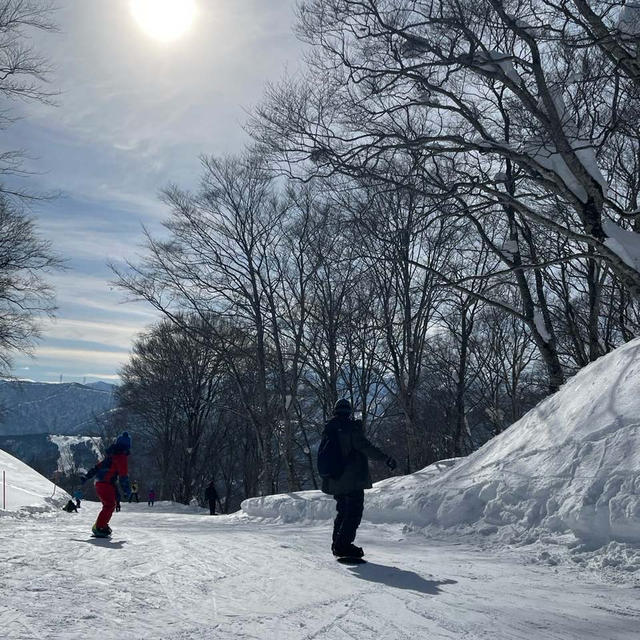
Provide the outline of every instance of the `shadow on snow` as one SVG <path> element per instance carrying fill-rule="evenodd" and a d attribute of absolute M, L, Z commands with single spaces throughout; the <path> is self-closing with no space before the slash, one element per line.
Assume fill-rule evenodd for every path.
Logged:
<path fill-rule="evenodd" d="M 443 592 L 440 586 L 454 584 L 458 582 L 450 579 L 438 580 L 427 580 L 414 572 L 401 569 L 394 567 L 377 564 L 367 561 L 367 563 L 353 566 L 350 566 L 350 571 L 355 575 L 364 580 L 384 584 L 390 587 L 415 591 L 421 593 L 431 595 L 437 595 Z"/>
<path fill-rule="evenodd" d="M 126 541 L 112 541 L 107 538 L 90 538 L 88 539 L 71 539 L 71 541 L 82 542 L 91 544 L 95 546 L 117 549 L 122 549 Z"/>

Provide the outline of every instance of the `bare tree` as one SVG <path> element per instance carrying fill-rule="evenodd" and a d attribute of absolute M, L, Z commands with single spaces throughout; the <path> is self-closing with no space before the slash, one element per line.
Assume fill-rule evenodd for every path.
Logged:
<path fill-rule="evenodd" d="M 215 434 L 213 415 L 219 400 L 218 393 L 222 383 L 222 364 L 215 349 L 197 337 L 204 333 L 197 318 L 184 318 L 185 323 L 195 325 L 195 332 L 184 332 L 179 325 L 164 320 L 138 339 L 134 345 L 131 358 L 121 371 L 123 385 L 118 389 L 119 405 L 139 418 L 138 430 L 145 436 L 157 461 L 161 483 L 161 495 L 188 504 L 195 492 L 197 482 L 204 473 L 203 468 L 207 463 L 202 454 Z"/>
<path fill-rule="evenodd" d="M 13 185 L 0 184 L 0 373 L 6 374 L 11 367 L 12 353 L 30 351 L 39 333 L 39 321 L 42 315 L 51 315 L 54 310 L 53 291 L 43 278 L 46 273 L 61 266 L 61 261 L 53 255 L 49 243 L 38 236 L 34 222 L 24 209 L 22 201 L 34 195 Z M 53 94 L 44 88 L 49 67 L 47 62 L 31 44 L 30 37 L 32 30 L 49 31 L 56 29 L 51 20 L 53 4 L 45 0 L 0 0 L 0 94 L 7 102 L 14 100 L 50 101 Z M 22 150 L 0 148 L 0 176 L 28 174 L 23 165 L 24 154 Z M 13 120 L 10 109 L 5 106 L 0 111 L 0 129 L 6 128 Z"/>
<path fill-rule="evenodd" d="M 50 70 L 50 64 L 36 49 L 32 44 L 31 36 L 33 31 L 51 32 L 57 29 L 51 18 L 56 5 L 50 0 L 0 0 L 0 94 L 4 97 L 6 102 L 14 100 L 36 101 L 51 103 L 56 94 L 46 87 Z M 20 149 L 0 149 L 0 175 L 28 175 L 23 163 L 26 152 Z M 0 185 L 0 193 L 22 197 L 34 197 L 30 192 L 5 185 Z M 12 123 L 14 119 L 9 108 L 4 107 L 0 112 L 0 129 L 4 129 Z"/>
<path fill-rule="evenodd" d="M 55 309 L 53 291 L 44 279 L 44 275 L 61 266 L 61 261 L 52 253 L 50 243 L 40 238 L 36 231 L 33 221 L 24 211 L 18 202 L 13 202 L 0 195 L 0 372 L 5 373 L 10 369 L 13 352 L 29 352 L 39 334 L 39 320 L 44 315 L 52 315 Z"/>
<path fill-rule="evenodd" d="M 589 247 L 595 260 L 607 262 L 634 296 L 640 291 L 640 268 L 618 245 L 635 246 L 638 238 L 626 232 L 626 220 L 634 214 L 608 190 L 608 184 L 598 164 L 597 153 L 618 128 L 618 98 L 613 87 L 600 83 L 605 63 L 592 49 L 582 50 L 547 29 L 549 20 L 562 21 L 563 16 L 537 10 L 536 0 L 517 4 L 500 0 L 444 2 L 437 0 L 365 0 L 312 0 L 301 5 L 301 34 L 316 47 L 314 75 L 322 77 L 322 84 L 289 83 L 271 92 L 271 100 L 259 111 L 253 129 L 259 139 L 292 171 L 313 161 L 316 173 L 342 172 L 380 175 L 385 158 L 399 149 L 419 149 L 428 160 L 425 165 L 432 191 L 447 199 L 453 191 L 481 210 L 489 201 L 509 207 L 535 225 Z M 518 168 L 524 182 L 516 194 L 503 187 L 506 162 Z M 496 97 L 496 86 L 507 92 L 507 113 L 512 125 L 507 139 Z M 457 174 L 457 180 L 441 181 L 441 169 L 445 164 Z M 557 201 L 564 203 L 563 216 L 558 215 Z M 590 75 L 576 73 L 589 68 Z"/>

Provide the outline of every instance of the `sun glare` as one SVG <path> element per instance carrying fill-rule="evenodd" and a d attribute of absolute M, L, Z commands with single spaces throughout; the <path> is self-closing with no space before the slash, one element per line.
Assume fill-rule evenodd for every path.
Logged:
<path fill-rule="evenodd" d="M 163 42 L 173 41 L 181 36 L 189 29 L 193 22 L 196 14 L 196 0 L 131 0 L 131 10 L 135 19 L 143 31 L 153 38 Z"/>

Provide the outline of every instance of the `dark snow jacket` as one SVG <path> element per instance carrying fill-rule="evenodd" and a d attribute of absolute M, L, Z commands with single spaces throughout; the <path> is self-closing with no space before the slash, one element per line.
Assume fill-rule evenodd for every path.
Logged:
<path fill-rule="evenodd" d="M 125 496 L 129 496 L 131 491 L 128 475 L 128 452 L 117 445 L 112 445 L 106 451 L 107 456 L 91 469 L 86 475 L 85 480 L 89 479 L 95 476 L 95 483 L 108 483 L 115 486 L 118 480 Z"/>
<path fill-rule="evenodd" d="M 336 415 L 326 423 L 325 430 L 336 430 L 338 435 L 342 454 L 345 462 L 345 470 L 338 479 L 326 478 L 322 480 L 322 491 L 327 494 L 334 495 L 339 495 L 370 488 L 372 484 L 368 461 L 369 458 L 382 461 L 387 460 L 388 456 L 368 441 L 364 434 L 362 421 L 352 419 L 346 416 Z"/>
<path fill-rule="evenodd" d="M 213 484 L 211 484 L 206 487 L 205 492 L 205 499 L 210 502 L 218 500 L 218 494 Z"/>
<path fill-rule="evenodd" d="M 69 500 L 65 506 L 62 509 L 70 513 L 73 512 L 77 513 L 78 511 L 76 506 L 73 502 L 72 500 Z"/>

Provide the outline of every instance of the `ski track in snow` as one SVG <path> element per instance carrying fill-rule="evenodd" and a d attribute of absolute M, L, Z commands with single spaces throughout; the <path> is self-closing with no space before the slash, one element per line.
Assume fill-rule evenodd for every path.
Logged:
<path fill-rule="evenodd" d="M 9 640 L 163 639 L 368 640 L 460 639 L 471 640 L 617 640 L 637 638 L 640 622 L 639 592 L 630 585 L 602 583 L 597 574 L 576 569 L 528 564 L 524 551 L 491 552 L 451 540 L 433 541 L 418 535 L 404 535 L 400 526 L 363 524 L 358 540 L 367 550 L 368 564 L 351 567 L 337 564 L 328 551 L 330 528 L 327 523 L 308 525 L 265 524 L 245 517 L 211 517 L 198 513 L 172 513 L 170 509 L 124 504 L 122 513 L 114 514 L 112 541 L 89 538 L 89 530 L 98 510 L 95 503 L 84 502 L 79 514 L 60 513 L 24 518 L 3 518 L 0 533 L 0 637 Z"/>

